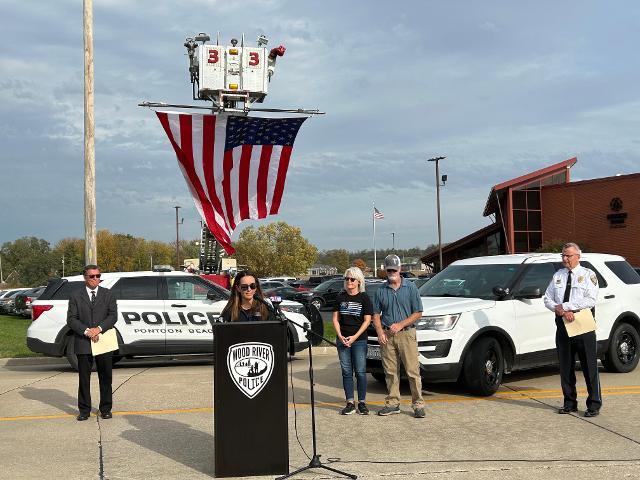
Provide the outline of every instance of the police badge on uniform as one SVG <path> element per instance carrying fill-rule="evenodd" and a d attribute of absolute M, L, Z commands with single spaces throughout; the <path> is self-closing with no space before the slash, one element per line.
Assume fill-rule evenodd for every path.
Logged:
<path fill-rule="evenodd" d="M 259 342 L 245 342 L 230 346 L 227 355 L 227 362 L 228 372 L 236 385 L 247 397 L 251 399 L 258 395 L 268 382 L 273 371 L 274 365 L 274 354 L 272 345 Z"/>

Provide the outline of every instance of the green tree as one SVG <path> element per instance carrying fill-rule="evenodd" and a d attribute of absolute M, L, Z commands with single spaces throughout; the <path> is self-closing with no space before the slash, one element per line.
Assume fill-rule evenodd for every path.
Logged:
<path fill-rule="evenodd" d="M 11 242 L 4 243 L 0 249 L 3 261 L 3 275 L 6 281 L 9 286 L 34 286 L 46 284 L 47 280 L 52 276 L 54 269 L 52 265 L 52 261 L 50 244 L 45 240 L 34 237 L 24 237 Z"/>
<path fill-rule="evenodd" d="M 235 257 L 240 265 L 247 265 L 252 272 L 259 276 L 294 275 L 304 274 L 309 267 L 316 261 L 318 254 L 317 248 L 301 235 L 301 229 L 289 225 L 285 222 L 276 222 L 256 228 L 252 226 L 248 227 L 243 230 L 234 246 L 236 250 Z"/>
<path fill-rule="evenodd" d="M 338 269 L 336 270 L 341 273 L 349 267 L 350 263 L 349 256 L 350 258 L 349 252 L 344 249 L 333 249 L 322 252 L 319 256 L 319 263 L 325 264 L 330 266 L 334 266 Z"/>
<path fill-rule="evenodd" d="M 84 240 L 77 238 L 66 238 L 59 241 L 55 246 L 51 253 L 52 259 L 52 264 L 55 269 L 54 273 L 58 276 L 62 276 L 63 272 L 62 263 L 64 259 L 64 275 L 67 276 L 81 274 L 84 266 Z"/>

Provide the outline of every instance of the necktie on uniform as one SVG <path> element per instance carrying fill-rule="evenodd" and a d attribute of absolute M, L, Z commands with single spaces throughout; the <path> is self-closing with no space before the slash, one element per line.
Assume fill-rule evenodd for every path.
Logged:
<path fill-rule="evenodd" d="M 93 304 L 95 301 L 95 292 L 93 289 L 91 292 L 91 303 Z"/>
<path fill-rule="evenodd" d="M 568 272 L 567 281 L 564 293 L 563 302 L 564 303 L 568 302 L 570 298 L 570 294 L 572 282 L 572 272 L 570 269 Z"/>

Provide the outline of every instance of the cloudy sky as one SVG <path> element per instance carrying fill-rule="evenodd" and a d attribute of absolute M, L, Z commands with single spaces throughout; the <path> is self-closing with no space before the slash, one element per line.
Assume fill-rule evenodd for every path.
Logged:
<path fill-rule="evenodd" d="M 640 72 L 637 46 L 640 42 L 640 3 L 633 1 L 418 1 L 393 2 L 272 0 L 231 2 L 207 0 L 184 2 L 157 0 L 94 0 L 95 99 L 98 228 L 167 242 L 175 238 L 175 205 L 180 205 L 184 223 L 180 237 L 197 238 L 200 221 L 170 145 L 153 111 L 136 106 L 143 100 L 192 104 L 184 39 L 199 32 L 220 33 L 224 44 L 244 33 L 251 43 L 262 32 L 271 40 L 269 46 L 286 45 L 286 55 L 279 60 L 265 108 L 318 108 L 328 113 L 305 122 L 298 136 L 279 215 L 267 220 L 282 220 L 301 228 L 304 236 L 321 249 L 342 248 L 353 250 L 372 247 L 371 217 L 372 201 L 386 217 L 377 223 L 377 247 L 391 247 L 391 232 L 395 232 L 396 247 L 424 246 L 437 242 L 434 166 L 425 160 L 442 154 L 441 171 L 450 178 L 442 192 L 443 241 L 451 242 L 491 222 L 481 214 L 492 185 L 577 155 L 573 180 L 640 172 Z M 83 57 L 81 0 L 19 2 L 0 0 L 0 159 L 0 244 L 24 236 L 37 236 L 53 243 L 67 236 L 83 237 Z"/>

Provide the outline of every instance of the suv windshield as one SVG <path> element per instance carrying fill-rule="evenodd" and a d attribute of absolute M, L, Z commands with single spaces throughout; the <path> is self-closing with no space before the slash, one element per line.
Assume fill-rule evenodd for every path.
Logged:
<path fill-rule="evenodd" d="M 496 298 L 492 291 L 493 287 L 498 286 L 504 287 L 509 284 L 520 265 L 514 264 L 496 264 L 492 265 L 451 265 L 436 275 L 419 289 L 420 296 L 441 297 L 458 297 L 488 299 Z"/>

